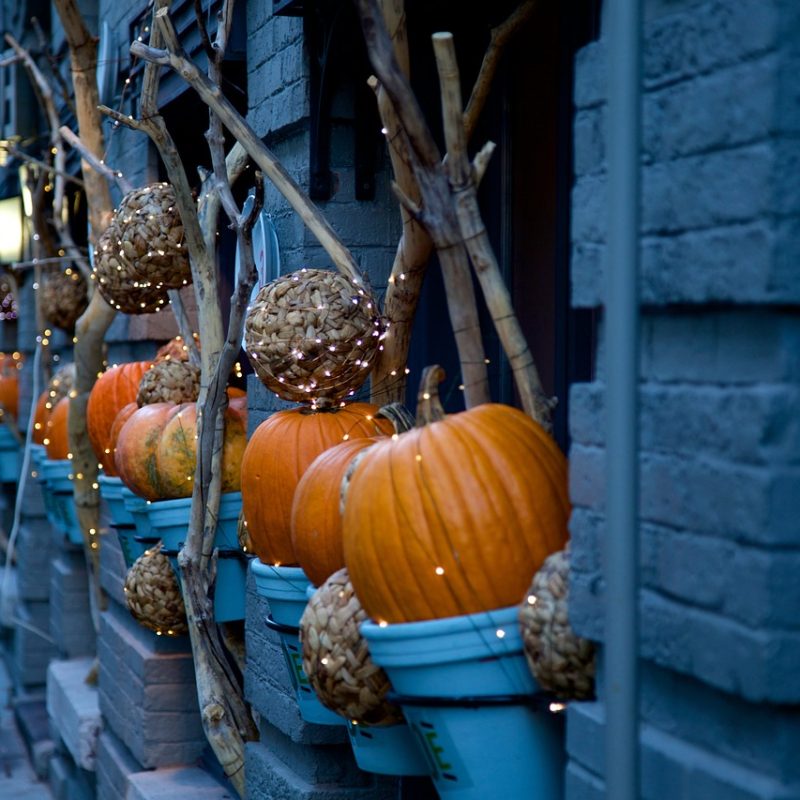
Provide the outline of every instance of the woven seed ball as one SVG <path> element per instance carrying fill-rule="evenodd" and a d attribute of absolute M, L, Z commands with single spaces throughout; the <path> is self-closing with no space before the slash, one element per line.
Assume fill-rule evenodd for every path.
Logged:
<path fill-rule="evenodd" d="M 532 673 L 542 688 L 555 694 L 561 699 L 587 700 L 594 696 L 595 651 L 593 643 L 578 636 L 571 627 L 568 618 L 569 549 L 550 555 L 535 575 L 527 597 L 522 603 L 519 616 L 526 658 Z"/>
<path fill-rule="evenodd" d="M 247 353 L 257 375 L 269 389 L 285 400 L 308 403 L 316 407 L 328 407 L 354 392 L 367 378 L 384 330 L 374 299 L 363 286 L 336 272 L 316 269 L 303 269 L 277 279 L 262 288 L 250 308 L 245 323 L 245 342 Z"/>
<path fill-rule="evenodd" d="M 112 221 L 108 228 L 103 232 L 98 241 L 92 276 L 102 296 L 114 308 L 125 313 L 134 314 L 144 314 L 158 311 L 166 305 L 168 300 L 165 287 L 146 280 L 140 280 L 135 274 L 133 266 L 126 257 L 120 243 L 122 234 L 115 222 Z"/>
<path fill-rule="evenodd" d="M 157 363 L 145 372 L 140 381 L 136 401 L 140 407 L 146 405 L 163 402 L 178 404 L 197 401 L 200 389 L 200 367 L 186 362 L 169 360 Z"/>
<path fill-rule="evenodd" d="M 359 625 L 368 618 L 355 594 L 346 569 L 341 569 L 329 577 L 310 599 L 301 619 L 300 634 L 303 651 L 303 668 L 321 702 L 327 707 L 346 718 L 372 725 L 388 725 L 402 721 L 402 714 L 399 708 L 388 703 L 385 697 L 391 686 L 385 672 L 371 660 L 366 642 L 359 632 Z"/>
<path fill-rule="evenodd" d="M 53 375 L 50 380 L 47 388 L 51 403 L 53 407 L 61 399 L 69 394 L 74 387 L 76 370 L 74 363 L 68 363 L 59 368 Z"/>
<path fill-rule="evenodd" d="M 115 221 L 120 234 L 120 248 L 133 268 L 137 279 L 169 289 L 181 288 L 191 282 L 191 273 L 187 249 L 184 243 L 184 228 L 177 208 L 174 190 L 170 184 L 161 182 L 130 191 L 123 199 L 117 211 Z"/>
<path fill-rule="evenodd" d="M 144 552 L 134 563 L 129 570 L 125 581 L 124 590 L 129 610 L 133 617 L 143 626 L 160 634 L 167 635 L 180 635 L 188 632 L 184 603 L 178 582 L 168 559 L 157 546 Z"/>
<path fill-rule="evenodd" d="M 76 322 L 88 305 L 87 290 L 86 282 L 77 268 L 69 267 L 64 270 L 58 269 L 49 271 L 43 276 L 39 289 L 39 298 L 42 315 L 45 321 L 49 324 L 69 332 L 73 331 Z"/>

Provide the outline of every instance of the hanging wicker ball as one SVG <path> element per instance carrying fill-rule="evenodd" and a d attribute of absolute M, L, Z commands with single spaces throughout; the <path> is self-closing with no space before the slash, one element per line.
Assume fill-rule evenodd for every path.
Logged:
<path fill-rule="evenodd" d="M 197 401 L 200 389 L 200 368 L 188 362 L 170 360 L 159 362 L 146 371 L 140 381 L 136 402 L 140 407 L 149 404 L 163 402 L 177 404 Z"/>
<path fill-rule="evenodd" d="M 279 278 L 261 289 L 249 310 L 245 323 L 245 344 L 247 353 L 257 375 L 269 389 L 285 400 L 310 403 L 316 407 L 330 406 L 356 390 L 366 380 L 384 332 L 384 324 L 378 313 L 377 306 L 367 289 L 339 273 L 321 269 L 303 269 Z"/>
<path fill-rule="evenodd" d="M 244 515 L 242 510 L 240 512 L 237 523 L 237 538 L 239 546 L 245 553 L 255 553 L 255 552 Z"/>
<path fill-rule="evenodd" d="M 144 552 L 134 563 L 129 570 L 125 581 L 124 590 L 129 610 L 132 615 L 141 625 L 162 635 L 180 635 L 188 632 L 185 609 L 179 585 L 168 558 L 160 552 L 160 545 Z"/>
<path fill-rule="evenodd" d="M 129 192 L 123 199 L 112 222 L 99 239 L 93 274 L 104 297 L 112 306 L 126 313 L 139 314 L 157 311 L 167 303 L 166 290 L 180 288 L 192 281 L 187 249 L 184 245 L 183 225 L 176 207 L 174 190 L 168 183 L 156 183 Z"/>
<path fill-rule="evenodd" d="M 168 289 L 180 288 L 190 283 L 192 279 L 187 249 L 184 243 L 184 229 L 176 204 L 175 192 L 170 184 L 161 182 L 132 190 L 122 200 L 116 214 L 116 224 L 120 232 L 120 247 L 125 257 L 132 265 L 138 279 Z"/>
<path fill-rule="evenodd" d="M 96 282 L 101 294 L 112 307 L 129 314 L 142 314 L 156 312 L 166 305 L 168 300 L 166 290 L 163 286 L 139 279 L 135 274 L 133 267 L 126 257 L 120 243 L 122 234 L 116 223 L 112 221 L 108 228 L 103 232 L 98 241 L 92 277 Z"/>
<path fill-rule="evenodd" d="M 594 696 L 595 648 L 593 643 L 578 636 L 571 627 L 568 618 L 569 549 L 550 555 L 534 577 L 528 595 L 522 604 L 519 615 L 525 654 L 532 673 L 542 688 L 564 699 L 584 700 Z"/>
<path fill-rule="evenodd" d="M 75 324 L 88 305 L 87 289 L 86 282 L 77 268 L 69 267 L 64 270 L 58 269 L 48 271 L 42 278 L 39 288 L 39 298 L 42 315 L 45 321 L 51 325 L 69 332 L 73 332 Z"/>
<path fill-rule="evenodd" d="M 59 368 L 53 375 L 48 383 L 48 387 L 49 401 L 54 408 L 58 401 L 69 394 L 74 387 L 76 371 L 74 363 L 68 363 Z"/>
<path fill-rule="evenodd" d="M 311 598 L 301 618 L 300 634 L 303 650 L 303 668 L 321 702 L 330 709 L 347 718 L 371 725 L 388 725 L 402 721 L 402 713 L 399 708 L 387 702 L 385 697 L 391 686 L 385 672 L 371 660 L 366 641 L 359 633 L 359 624 L 368 618 L 355 594 L 346 569 L 341 569 L 329 577 Z"/>

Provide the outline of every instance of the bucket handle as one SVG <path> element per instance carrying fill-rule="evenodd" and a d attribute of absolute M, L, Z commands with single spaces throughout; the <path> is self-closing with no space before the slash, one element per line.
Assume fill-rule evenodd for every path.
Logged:
<path fill-rule="evenodd" d="M 265 618 L 265 623 L 268 628 L 278 633 L 298 635 L 300 630 L 299 626 L 291 626 L 276 622 L 270 613 Z"/>

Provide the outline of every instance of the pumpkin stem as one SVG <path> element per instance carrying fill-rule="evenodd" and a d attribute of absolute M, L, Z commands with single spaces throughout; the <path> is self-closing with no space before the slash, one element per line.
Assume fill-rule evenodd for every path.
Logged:
<path fill-rule="evenodd" d="M 445 371 L 440 365 L 433 365 L 425 368 L 422 374 L 417 400 L 417 427 L 422 427 L 433 422 L 443 420 L 446 415 L 439 397 L 438 386 L 445 378 Z"/>
<path fill-rule="evenodd" d="M 414 418 L 405 406 L 398 402 L 394 402 L 381 407 L 377 415 L 389 420 L 393 425 L 397 434 L 403 433 L 413 428 L 415 424 Z"/>

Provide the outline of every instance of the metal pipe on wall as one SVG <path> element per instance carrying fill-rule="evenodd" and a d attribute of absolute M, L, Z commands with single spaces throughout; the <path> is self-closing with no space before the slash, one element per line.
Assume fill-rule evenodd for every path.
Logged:
<path fill-rule="evenodd" d="M 608 0 L 606 21 L 609 71 L 608 90 L 608 206 L 607 291 L 605 309 L 606 335 L 607 492 L 605 660 L 606 714 L 606 779 L 608 800 L 637 800 L 639 794 L 638 691 L 638 453 L 639 298 L 638 279 L 640 202 L 641 74 L 641 0 Z"/>

